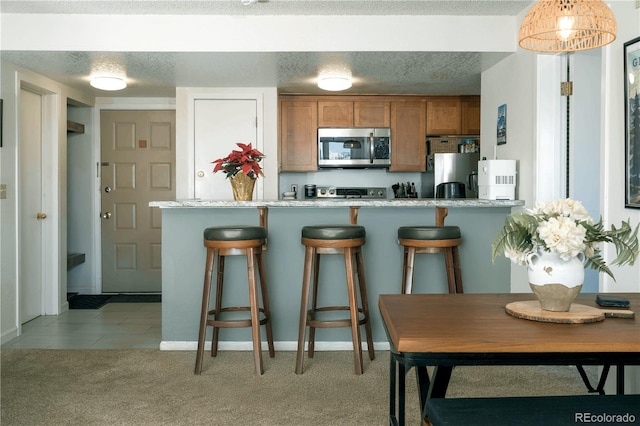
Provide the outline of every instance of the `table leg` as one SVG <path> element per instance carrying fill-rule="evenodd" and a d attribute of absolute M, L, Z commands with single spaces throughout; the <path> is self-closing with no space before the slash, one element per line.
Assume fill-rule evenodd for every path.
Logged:
<path fill-rule="evenodd" d="M 406 368 L 403 362 L 397 362 L 398 372 L 398 426 L 405 426 L 405 406 L 406 374 Z"/>
<path fill-rule="evenodd" d="M 420 406 L 421 410 L 421 413 L 423 420 L 426 416 L 426 403 L 429 389 L 430 385 L 430 382 L 426 366 L 415 366 L 416 375 L 416 379 L 418 387 L 418 393 Z"/>
<path fill-rule="evenodd" d="M 396 415 L 396 362 L 394 359 L 393 354 L 390 353 L 390 364 L 389 369 L 390 373 L 389 382 L 390 383 L 389 390 L 389 419 L 390 425 L 394 425 L 394 421 L 396 418 L 395 413 Z"/>
<path fill-rule="evenodd" d="M 404 364 L 396 359 L 393 353 L 390 353 L 390 370 L 389 405 L 389 424 L 393 426 L 404 426 L 405 422 L 404 398 L 405 390 L 405 378 L 406 370 Z"/>
<path fill-rule="evenodd" d="M 434 369 L 429 388 L 427 399 L 432 398 L 444 398 L 446 393 L 451 375 L 452 374 L 453 366 L 436 366 Z"/>
<path fill-rule="evenodd" d="M 619 395 L 624 395 L 625 389 L 624 364 L 617 364 L 616 367 L 616 393 Z"/>

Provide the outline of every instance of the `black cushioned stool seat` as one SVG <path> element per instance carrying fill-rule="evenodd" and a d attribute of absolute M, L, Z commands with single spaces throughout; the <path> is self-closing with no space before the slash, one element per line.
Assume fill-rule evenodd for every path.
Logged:
<path fill-rule="evenodd" d="M 355 373 L 360 374 L 364 373 L 363 365 L 360 326 L 364 324 L 369 356 L 372 361 L 375 357 L 371 330 L 361 247 L 365 244 L 366 234 L 365 227 L 358 225 L 317 225 L 302 227 L 302 243 L 305 247 L 305 259 L 302 288 L 297 356 L 295 374 L 302 374 L 306 328 L 309 327 L 308 354 L 310 359 L 314 356 L 315 334 L 315 327 L 351 327 L 354 352 Z M 318 289 L 318 278 L 320 267 L 320 255 L 339 254 L 344 256 L 348 297 L 348 306 L 325 306 L 319 307 L 317 303 Z M 319 314 L 331 311 L 349 311 L 349 316 L 345 319 L 321 319 Z M 311 301 L 311 307 L 309 309 L 309 290 L 313 281 L 313 287 Z M 358 289 L 360 298 L 360 308 L 358 304 Z M 356 274 L 358 283 L 356 286 Z"/>
<path fill-rule="evenodd" d="M 399 244 L 404 247 L 402 279 L 402 294 L 412 294 L 415 254 L 419 253 L 431 254 L 444 252 L 449 293 L 462 293 L 463 289 L 458 251 L 458 247 L 462 240 L 459 226 L 404 226 L 399 228 L 397 232 Z"/>
<path fill-rule="evenodd" d="M 195 374 L 201 374 L 206 330 L 207 326 L 213 326 L 213 333 L 211 347 L 211 354 L 214 358 L 217 354 L 220 328 L 252 327 L 252 335 L 255 371 L 263 375 L 262 353 L 261 349 L 260 326 L 264 325 L 266 329 L 267 341 L 270 357 L 275 357 L 273 339 L 262 248 L 266 244 L 267 232 L 263 226 L 234 226 L 212 227 L 204 230 L 204 245 L 207 249 L 197 353 L 195 370 Z M 222 300 L 225 256 L 244 255 L 247 259 L 247 269 L 249 289 L 249 306 L 231 307 L 222 307 Z M 210 309 L 211 287 L 214 263 L 217 263 L 215 305 L 214 309 Z M 224 313 L 246 311 L 250 313 L 249 318 L 225 318 Z M 259 293 L 262 297 L 262 307 L 260 307 Z M 257 282 L 259 276 L 260 284 L 259 288 Z"/>

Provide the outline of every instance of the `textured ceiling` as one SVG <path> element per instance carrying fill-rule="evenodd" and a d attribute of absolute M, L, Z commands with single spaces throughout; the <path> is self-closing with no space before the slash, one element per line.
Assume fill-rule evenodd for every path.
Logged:
<path fill-rule="evenodd" d="M 96 96 L 159 97 L 175 97 L 175 87 L 277 87 L 281 93 L 326 93 L 317 88 L 315 78 L 318 69 L 324 65 L 337 62 L 350 64 L 354 81 L 353 88 L 343 93 L 360 94 L 480 94 L 480 72 L 506 57 L 507 53 L 447 52 L 283 52 L 261 53 L 181 52 L 77 52 L 1 51 L 2 59 L 19 65 L 72 87 L 87 90 L 88 77 L 94 64 L 99 62 L 119 64 L 126 70 L 130 87 L 120 92 L 104 92 L 93 89 Z M 529 1 L 476 0 L 466 1 L 405 1 L 399 0 L 355 1 L 321 0 L 261 0 L 255 4 L 244 6 L 240 0 L 186 1 L 109 1 L 95 0 L 73 1 L 4 1 L 0 3 L 0 13 L 51 14 L 141 14 L 290 15 L 516 15 L 530 5 Z"/>

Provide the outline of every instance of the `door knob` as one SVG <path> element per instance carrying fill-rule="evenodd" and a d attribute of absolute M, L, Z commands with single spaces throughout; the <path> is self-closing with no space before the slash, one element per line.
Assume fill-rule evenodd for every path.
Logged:
<path fill-rule="evenodd" d="M 44 213 L 37 213 L 36 215 L 36 219 L 39 220 L 41 220 L 46 219 L 47 215 Z"/>
<path fill-rule="evenodd" d="M 111 215 L 112 216 L 111 212 L 106 212 L 104 213 L 100 214 L 101 218 L 106 219 L 110 219 Z"/>
<path fill-rule="evenodd" d="M 111 188 L 108 186 L 107 185 L 104 189 L 104 190 L 106 193 L 110 193 L 111 192 Z"/>
<path fill-rule="evenodd" d="M 198 171 L 197 175 L 199 176 L 197 177 L 204 177 L 205 175 L 204 171 Z"/>

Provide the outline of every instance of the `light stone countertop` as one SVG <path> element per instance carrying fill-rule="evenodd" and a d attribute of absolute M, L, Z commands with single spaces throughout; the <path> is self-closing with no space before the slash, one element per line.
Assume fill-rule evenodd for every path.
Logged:
<path fill-rule="evenodd" d="M 170 208 L 228 208 L 257 207 L 316 207 L 325 208 L 348 207 L 429 207 L 466 208 L 488 208 L 495 207 L 499 208 L 524 206 L 525 202 L 521 200 L 496 200 L 474 199 L 366 199 L 353 198 L 349 199 L 328 199 L 272 200 L 236 201 L 228 200 L 204 200 L 196 199 L 169 201 L 153 201 L 149 203 L 149 207 Z"/>

